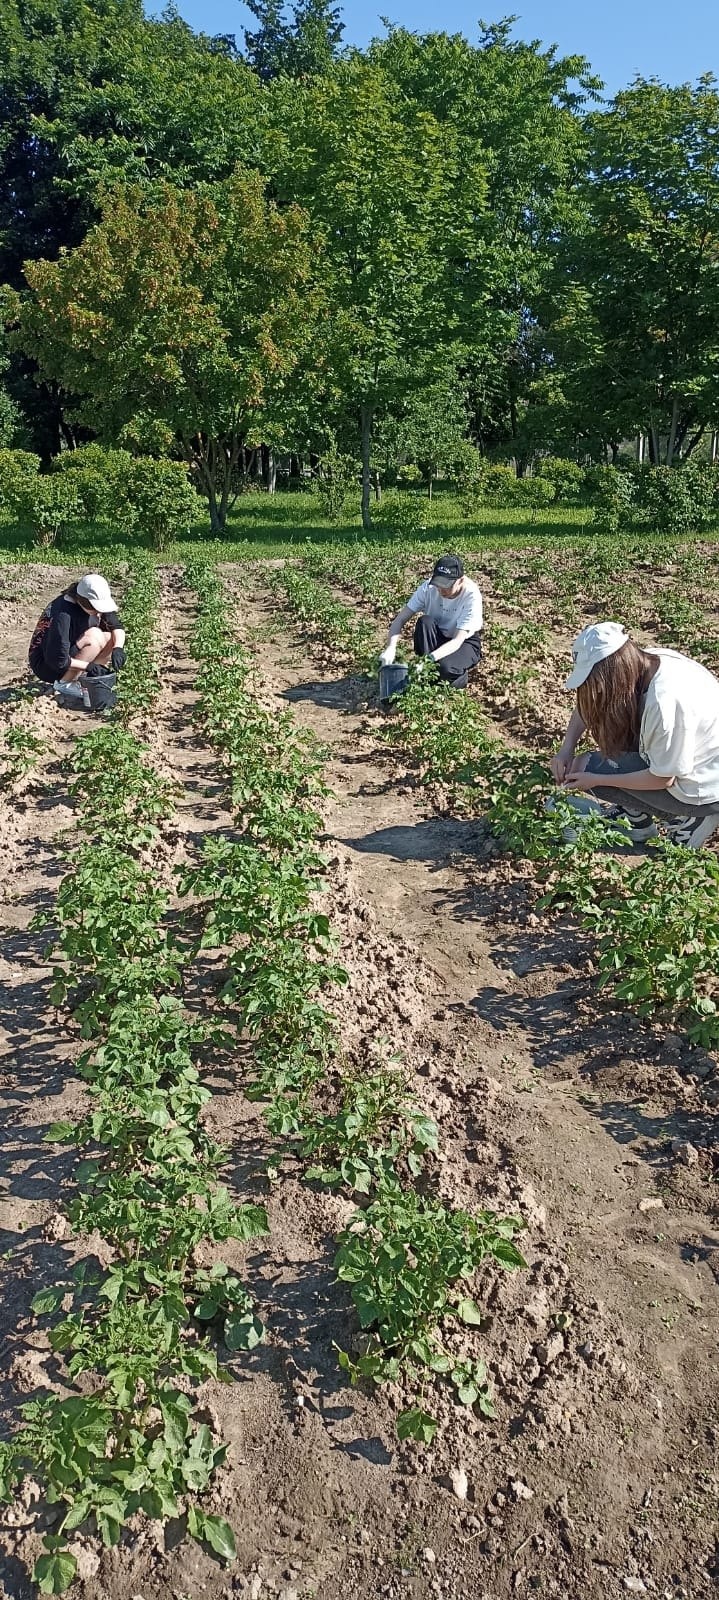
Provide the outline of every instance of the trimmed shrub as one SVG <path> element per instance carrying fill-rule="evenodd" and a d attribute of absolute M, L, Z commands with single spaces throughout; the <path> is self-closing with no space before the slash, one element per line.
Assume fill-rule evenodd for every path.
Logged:
<path fill-rule="evenodd" d="M 425 531 L 427 526 L 428 501 L 412 494 L 387 493 L 380 504 L 373 508 L 372 518 L 374 526 L 387 533 L 410 537 Z"/>
<path fill-rule="evenodd" d="M 534 514 L 533 520 L 536 520 L 536 516 L 539 511 L 554 503 L 556 496 L 556 489 L 554 483 L 545 477 L 527 477 L 516 480 L 514 492 L 515 503 L 531 508 Z"/>
<path fill-rule="evenodd" d="M 634 477 L 612 466 L 597 466 L 589 467 L 585 474 L 585 488 L 589 502 L 594 510 L 593 525 L 597 533 L 612 534 L 632 523 L 635 501 L 636 485 Z"/>
<path fill-rule="evenodd" d="M 36 542 L 44 547 L 49 547 L 58 543 L 71 525 L 84 520 L 84 508 L 80 494 L 70 478 L 59 474 L 45 474 L 38 476 L 29 483 L 21 513 L 22 519 L 30 523 Z"/>
<path fill-rule="evenodd" d="M 40 457 L 27 451 L 0 448 L 0 516 L 10 520 L 17 520 L 25 516 L 28 498 L 39 471 Z"/>
<path fill-rule="evenodd" d="M 64 453 L 53 462 L 54 476 L 73 482 L 86 521 L 103 523 L 125 536 L 139 535 L 148 538 L 156 550 L 163 550 L 174 537 L 185 537 L 200 508 L 197 494 L 189 482 L 185 463 L 151 457 L 133 457 L 127 450 L 108 448 L 92 443 Z"/>
<path fill-rule="evenodd" d="M 535 470 L 535 479 L 545 480 L 554 486 L 556 503 L 576 503 L 581 496 L 585 481 L 585 469 L 576 462 L 559 457 L 548 456 L 541 459 L 537 464 Z"/>
<path fill-rule="evenodd" d="M 491 508 L 500 509 L 508 508 L 518 503 L 518 479 L 513 468 L 505 464 L 496 463 L 489 466 L 480 480 L 479 488 L 482 502 Z"/>
<path fill-rule="evenodd" d="M 89 443 L 71 451 L 66 451 L 54 459 L 52 465 L 54 471 L 70 475 L 82 502 L 86 519 L 91 522 L 98 521 L 115 525 L 121 531 L 131 533 L 137 520 L 127 508 L 129 478 L 134 459 L 128 451 L 103 447 L 96 443 Z"/>
<path fill-rule="evenodd" d="M 661 534 L 680 535 L 705 530 L 719 519 L 719 469 L 704 463 L 691 461 L 675 467 L 644 468 L 637 476 L 637 507 L 642 521 L 650 530 Z"/>
<path fill-rule="evenodd" d="M 128 502 L 134 513 L 137 529 L 150 540 L 155 549 L 163 551 L 172 540 L 187 537 L 193 522 L 201 509 L 199 498 L 189 481 L 186 466 L 180 462 L 144 457 L 133 458 L 128 483 Z"/>

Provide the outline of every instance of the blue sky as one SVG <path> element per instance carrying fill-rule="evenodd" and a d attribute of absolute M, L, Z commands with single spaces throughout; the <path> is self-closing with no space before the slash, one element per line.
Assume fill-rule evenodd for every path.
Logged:
<path fill-rule="evenodd" d="M 349 0 L 344 10 L 345 42 L 363 45 L 375 34 L 382 33 L 381 15 L 421 33 L 441 28 L 476 38 L 478 13 L 493 21 L 516 9 L 519 19 L 514 32 L 525 38 L 539 38 L 545 45 L 557 44 L 561 53 L 584 53 L 613 94 L 638 73 L 672 83 L 691 80 L 710 70 L 719 77 L 719 0 L 688 0 L 680 9 L 670 0 L 579 0 L 516 0 L 492 11 L 486 0 L 477 5 L 471 0 Z M 211 33 L 236 33 L 241 44 L 244 25 L 252 18 L 241 0 L 178 0 L 178 10 L 193 27 Z M 148 0 L 147 11 L 158 13 L 163 5 Z"/>

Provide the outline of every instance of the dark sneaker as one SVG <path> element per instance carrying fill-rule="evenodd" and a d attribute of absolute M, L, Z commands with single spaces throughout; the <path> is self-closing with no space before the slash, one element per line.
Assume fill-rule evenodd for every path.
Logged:
<path fill-rule="evenodd" d="M 701 848 L 719 828 L 719 814 L 712 814 L 705 816 L 688 815 L 678 815 L 668 819 L 664 825 L 667 837 L 672 843 L 689 848 Z"/>
<path fill-rule="evenodd" d="M 607 820 L 613 823 L 621 825 L 623 836 L 631 843 L 642 843 L 656 836 L 658 831 L 654 818 L 647 812 L 631 810 L 618 804 L 607 809 L 606 814 Z"/>

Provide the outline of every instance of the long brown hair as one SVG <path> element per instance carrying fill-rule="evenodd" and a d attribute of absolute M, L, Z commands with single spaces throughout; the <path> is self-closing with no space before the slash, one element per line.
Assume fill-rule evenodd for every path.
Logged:
<path fill-rule="evenodd" d="M 660 664 L 659 656 L 642 650 L 630 639 L 620 649 L 596 664 L 586 680 L 577 690 L 577 709 L 605 758 L 615 759 L 622 754 L 638 750 L 643 697 Z"/>

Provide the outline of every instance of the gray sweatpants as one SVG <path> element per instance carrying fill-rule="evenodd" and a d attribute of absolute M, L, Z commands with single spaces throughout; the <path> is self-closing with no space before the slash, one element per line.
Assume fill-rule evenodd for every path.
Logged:
<path fill-rule="evenodd" d="M 660 816 L 702 817 L 719 814 L 719 800 L 695 806 L 677 799 L 665 789 L 639 791 L 614 787 L 595 786 L 590 793 L 599 799 L 620 806 L 628 810 Z M 630 752 L 613 761 L 604 758 L 598 753 L 591 756 L 587 764 L 587 770 L 593 773 L 608 774 L 636 772 L 648 768 L 648 763 L 636 752 Z"/>

